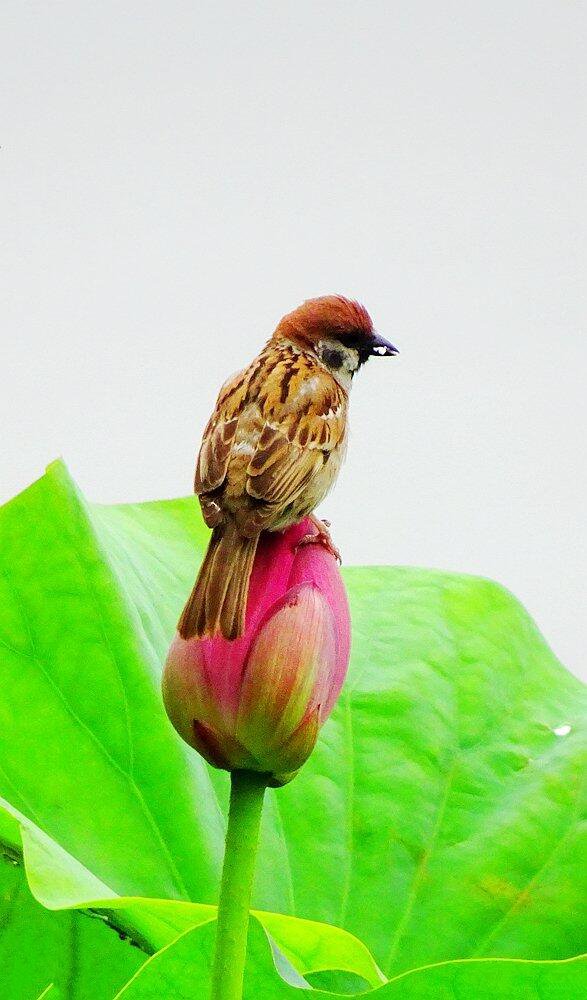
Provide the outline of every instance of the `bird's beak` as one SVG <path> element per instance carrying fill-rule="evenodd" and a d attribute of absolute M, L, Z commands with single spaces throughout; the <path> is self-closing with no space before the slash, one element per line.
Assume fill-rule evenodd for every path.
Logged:
<path fill-rule="evenodd" d="M 378 334 L 374 333 L 369 343 L 371 356 L 393 356 L 399 353 L 398 349 Z"/>

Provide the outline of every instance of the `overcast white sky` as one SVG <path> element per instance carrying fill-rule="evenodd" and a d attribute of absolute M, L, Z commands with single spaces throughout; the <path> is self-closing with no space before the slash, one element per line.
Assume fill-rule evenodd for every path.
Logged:
<path fill-rule="evenodd" d="M 586 195 L 585 4 L 570 2 L 291 2 L 3 2 L 2 9 L 2 82 L 1 197 L 3 371 L 0 499 L 6 499 L 41 474 L 48 461 L 61 453 L 87 496 L 100 501 L 130 501 L 189 493 L 197 444 L 220 383 L 255 354 L 282 314 L 309 296 L 336 291 L 364 300 L 380 330 L 402 349 L 400 358 L 371 361 L 353 391 L 351 448 L 339 485 L 323 508 L 347 563 L 383 562 L 432 566 L 486 575 L 504 583 L 526 604 L 559 657 L 578 673 L 584 670 L 585 570 Z"/>

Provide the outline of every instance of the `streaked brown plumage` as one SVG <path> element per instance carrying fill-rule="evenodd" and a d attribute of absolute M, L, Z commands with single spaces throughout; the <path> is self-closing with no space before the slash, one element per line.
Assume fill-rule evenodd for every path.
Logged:
<path fill-rule="evenodd" d="M 207 525 L 214 531 L 195 585 L 177 626 L 183 638 L 221 634 L 230 639 L 237 638 L 243 631 L 250 574 L 260 532 L 281 530 L 311 514 L 328 492 L 338 474 L 346 448 L 348 396 L 353 374 L 371 354 L 394 354 L 397 350 L 376 334 L 365 308 L 338 295 L 308 301 L 282 319 L 269 342 L 255 360 L 223 386 L 203 437 L 196 470 L 195 487 Z M 328 534 L 321 526 L 321 534 L 328 545 Z"/>

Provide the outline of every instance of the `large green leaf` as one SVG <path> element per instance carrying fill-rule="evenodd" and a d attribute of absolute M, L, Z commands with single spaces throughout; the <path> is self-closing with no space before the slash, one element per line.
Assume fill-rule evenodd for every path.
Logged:
<path fill-rule="evenodd" d="M 173 605 L 181 600 L 182 585 L 174 572 L 175 560 L 188 561 L 191 544 L 180 515 L 186 511 L 181 503 L 123 510 L 86 506 L 60 463 L 53 464 L 47 475 L 2 509 L 0 520 L 0 637 L 2 652 L 3 687 L 0 710 L 2 748 L 0 778 L 3 795 L 91 870 L 117 889 L 130 893 L 213 900 L 222 850 L 222 818 L 212 783 L 201 760 L 183 751 L 163 715 L 157 683 Z M 206 824 L 193 821 L 197 813 L 206 815 Z M 201 529 L 193 517 L 193 540 Z M 159 585 L 152 590 L 149 583 L 158 573 Z"/>
<path fill-rule="evenodd" d="M 485 580 L 426 571 L 381 568 L 348 570 L 354 628 L 354 653 L 351 674 L 337 710 L 302 781 L 287 789 L 280 806 L 285 829 L 293 831 L 288 852 L 297 911 L 348 927 L 368 944 L 387 975 L 427 963 L 462 957 L 494 955 L 562 959 L 586 950 L 585 925 L 579 917 L 586 900 L 585 751 L 585 688 L 559 665 L 522 607 L 502 588 Z M 313 879 L 305 877 L 304 838 L 323 861 L 318 901 Z M 309 789 L 328 789 L 321 803 Z"/>
<path fill-rule="evenodd" d="M 344 693 L 310 761 L 294 783 L 267 796 L 255 905 L 345 927 L 364 940 L 389 975 L 432 962 L 477 955 L 565 958 L 585 948 L 581 912 L 585 897 L 583 791 L 585 699 L 582 686 L 558 664 L 523 609 L 505 590 L 487 581 L 421 569 L 347 569 L 354 637 L 352 664 Z M 59 463 L 48 474 L 0 511 L 2 689 L 0 693 L 1 791 L 11 803 L 117 895 L 166 896 L 213 903 L 216 895 L 227 784 L 226 776 L 208 769 L 174 734 L 163 714 L 158 689 L 162 660 L 206 539 L 192 499 L 111 508 L 86 504 Z"/>
<path fill-rule="evenodd" d="M 75 912 L 55 914 L 44 909 L 32 897 L 17 858 L 5 853 L 4 858 L 0 857 L 0 994 L 4 1000 L 32 1000 L 41 994 L 50 983 L 54 986 L 45 994 L 59 1000 L 110 1000 L 145 961 L 146 956 L 126 942 L 122 941 L 99 920 Z"/>
<path fill-rule="evenodd" d="M 558 962 L 497 959 L 484 959 L 449 962 L 404 973 L 368 995 L 368 1000 L 471 1000 L 567 1000 L 584 995 L 587 983 L 587 957 Z M 192 1000 L 194 996 L 207 997 L 214 940 L 213 927 L 204 927 L 186 933 L 166 949 L 155 955 L 119 993 L 116 1000 Z M 277 972 L 265 936 L 256 921 L 252 921 L 249 937 L 248 956 L 245 980 L 244 1000 L 299 1000 L 303 996 L 317 1000 L 341 1000 L 345 994 L 300 988 L 284 981 Z"/>
<path fill-rule="evenodd" d="M 21 816 L 8 803 L 0 801 L 0 834 L 4 834 L 4 843 L 11 858 L 24 859 L 32 892 L 36 900 L 51 910 L 59 912 L 67 909 L 82 910 L 91 915 L 99 915 L 116 931 L 120 931 L 147 954 L 165 947 L 186 930 L 216 920 L 216 906 L 177 900 L 166 900 L 132 897 L 120 897 L 26 818 Z M 270 935 L 279 954 L 298 973 L 314 973 L 335 969 L 360 977 L 365 984 L 375 987 L 385 980 L 366 947 L 347 931 L 325 924 L 284 915 L 256 911 L 259 920 Z"/>

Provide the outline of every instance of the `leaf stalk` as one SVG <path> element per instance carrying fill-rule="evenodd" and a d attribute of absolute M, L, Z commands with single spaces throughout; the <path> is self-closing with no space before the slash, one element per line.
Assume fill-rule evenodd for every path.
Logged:
<path fill-rule="evenodd" d="M 231 790 L 229 814 L 217 922 L 216 941 L 212 977 L 211 1000 L 242 1000 L 250 905 L 264 796 L 267 785 L 267 775 L 245 770 L 231 771 Z"/>

